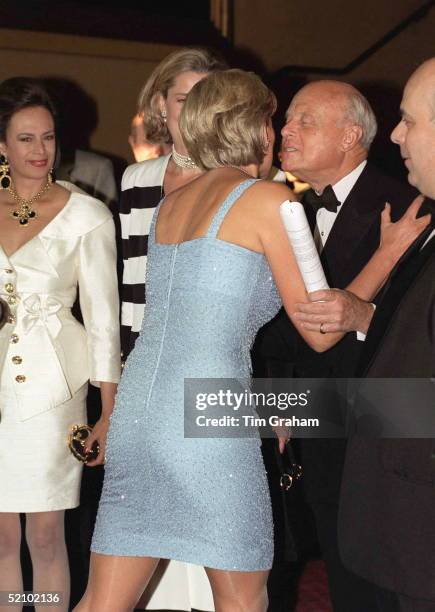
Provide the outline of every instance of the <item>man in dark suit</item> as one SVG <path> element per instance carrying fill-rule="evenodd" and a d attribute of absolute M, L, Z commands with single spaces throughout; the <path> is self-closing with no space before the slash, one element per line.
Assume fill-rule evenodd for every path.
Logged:
<path fill-rule="evenodd" d="M 341 555 L 346 566 L 378 587 L 376 594 L 377 602 L 372 610 L 386 612 L 435 612 L 435 428 L 425 430 L 426 438 L 381 439 L 368 436 L 361 419 L 357 423 L 348 444 L 341 497 L 339 528 Z M 379 402 L 380 412 L 386 412 L 391 423 L 398 419 L 398 404 L 418 420 L 426 409 L 428 414 L 435 412 L 435 219 L 435 57 L 418 68 L 406 85 L 401 105 L 402 119 L 392 133 L 392 140 L 399 145 L 408 170 L 408 181 L 432 200 L 423 202 L 423 212 L 432 212 L 431 223 L 405 254 L 387 282 L 370 325 L 358 368 L 361 375 L 372 378 L 394 379 L 391 383 L 383 380 L 384 390 L 388 383 L 391 389 L 400 382 L 400 396 Z M 318 326 L 321 317 L 326 332 L 359 328 L 372 307 L 343 291 L 330 294 L 331 301 L 302 308 L 301 317 L 308 328 Z M 357 413 L 364 413 L 363 396 L 361 390 L 355 404 Z M 417 390 L 414 382 L 399 381 L 408 378 L 419 379 Z M 328 297 L 322 293 L 313 296 L 312 300 Z"/>
<path fill-rule="evenodd" d="M 282 168 L 313 187 L 302 200 L 319 249 L 329 285 L 344 289 L 366 264 L 378 246 L 380 238 L 380 215 L 387 201 L 396 203 L 392 210 L 393 220 L 399 218 L 415 195 L 414 190 L 383 175 L 367 161 L 368 150 L 376 132 L 376 120 L 368 102 L 355 88 L 345 83 L 330 81 L 318 81 L 306 85 L 294 97 L 287 111 L 285 125 L 282 131 Z M 343 566 L 338 553 L 337 534 L 338 501 L 345 450 L 345 409 L 335 382 L 331 380 L 328 396 L 328 413 L 337 430 L 337 439 L 301 440 L 301 446 L 304 477 L 305 496 L 314 513 L 321 550 L 326 563 L 331 597 L 336 612 L 369 612 L 372 600 L 367 585 Z M 260 334 L 255 347 L 254 361 L 264 364 L 262 375 L 278 377 L 292 376 L 334 379 L 353 375 L 362 344 L 354 333 L 349 333 L 333 349 L 321 354 L 315 353 L 299 336 L 285 313 L 281 312 Z"/>

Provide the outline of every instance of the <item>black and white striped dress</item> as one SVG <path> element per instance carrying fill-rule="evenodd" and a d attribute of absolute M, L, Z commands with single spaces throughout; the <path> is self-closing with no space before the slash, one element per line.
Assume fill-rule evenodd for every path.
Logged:
<path fill-rule="evenodd" d="M 163 184 L 165 172 L 170 158 L 170 154 L 156 159 L 138 163 L 129 166 L 124 173 L 121 186 L 120 209 L 120 217 L 123 259 L 124 268 L 123 273 L 121 323 L 121 343 L 124 360 L 133 348 L 141 328 L 145 303 L 145 278 L 147 258 L 149 230 L 154 211 L 163 196 Z"/>

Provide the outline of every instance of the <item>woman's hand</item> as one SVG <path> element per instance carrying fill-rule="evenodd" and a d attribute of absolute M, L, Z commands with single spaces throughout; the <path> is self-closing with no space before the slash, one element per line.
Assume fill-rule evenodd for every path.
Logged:
<path fill-rule="evenodd" d="M 279 451 L 281 455 L 284 451 L 286 443 L 291 439 L 291 433 L 289 428 L 283 426 L 277 425 L 272 428 L 276 435 L 278 439 L 279 445 Z"/>
<path fill-rule="evenodd" d="M 94 443 L 97 442 L 99 446 L 99 453 L 96 459 L 85 463 L 87 466 L 92 467 L 104 464 L 105 458 L 106 440 L 110 422 L 108 418 L 102 415 L 93 428 L 91 433 L 86 440 L 85 447 L 85 452 L 89 453 Z"/>
<path fill-rule="evenodd" d="M 92 467 L 103 464 L 105 460 L 106 439 L 110 423 L 110 416 L 113 410 L 117 388 L 117 384 L 115 383 L 100 381 L 100 387 L 102 410 L 100 418 L 95 425 L 91 434 L 86 441 L 85 449 L 88 453 L 92 446 L 92 445 L 96 440 L 99 445 L 99 453 L 96 459 L 85 463 L 86 465 Z"/>
<path fill-rule="evenodd" d="M 429 223 L 431 219 L 430 213 L 418 219 L 416 217 L 424 199 L 423 195 L 419 195 L 411 204 L 400 220 L 395 223 L 391 222 L 391 206 L 387 203 L 381 215 L 381 240 L 379 250 L 383 252 L 389 258 L 393 265 L 399 260 L 401 256 L 421 233 Z"/>

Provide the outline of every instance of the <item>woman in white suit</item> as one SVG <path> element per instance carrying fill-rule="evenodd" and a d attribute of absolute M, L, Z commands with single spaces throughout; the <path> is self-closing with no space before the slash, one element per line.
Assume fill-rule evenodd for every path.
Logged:
<path fill-rule="evenodd" d="M 80 193 L 72 193 L 50 179 L 56 151 L 55 113 L 51 100 L 38 80 L 16 77 L 0 84 L 0 182 L 0 297 L 8 308 L 6 323 L 0 331 L 0 591 L 21 591 L 20 544 L 21 534 L 19 513 L 26 513 L 26 538 L 33 563 L 33 591 L 62 591 L 63 601 L 52 610 L 67 611 L 69 596 L 69 573 L 64 537 L 64 510 L 78 506 L 82 464 L 71 454 L 67 444 L 68 433 L 72 425 L 86 423 L 85 401 L 88 381 L 101 387 L 102 415 L 88 441 L 88 448 L 97 439 L 101 452 L 89 465 L 103 463 L 106 436 L 120 369 L 116 251 L 113 220 L 106 206 L 97 200 Z M 84 327 L 70 313 L 76 298 L 78 287 Z"/>

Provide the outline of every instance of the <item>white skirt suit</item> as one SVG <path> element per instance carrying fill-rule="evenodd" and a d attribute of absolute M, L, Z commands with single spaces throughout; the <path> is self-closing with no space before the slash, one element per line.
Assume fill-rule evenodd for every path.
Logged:
<path fill-rule="evenodd" d="M 72 425 L 86 423 L 86 404 L 87 382 L 104 381 L 118 383 L 120 375 L 119 317 L 115 233 L 112 216 L 106 206 L 97 200 L 81 193 L 72 193 L 67 204 L 41 232 L 8 257 L 0 247 L 0 298 L 9 303 L 10 315 L 0 334 L 0 512 L 38 512 L 60 510 L 78 506 L 82 464 L 71 454 L 66 439 Z M 71 310 L 78 290 L 84 326 L 73 317 Z"/>

